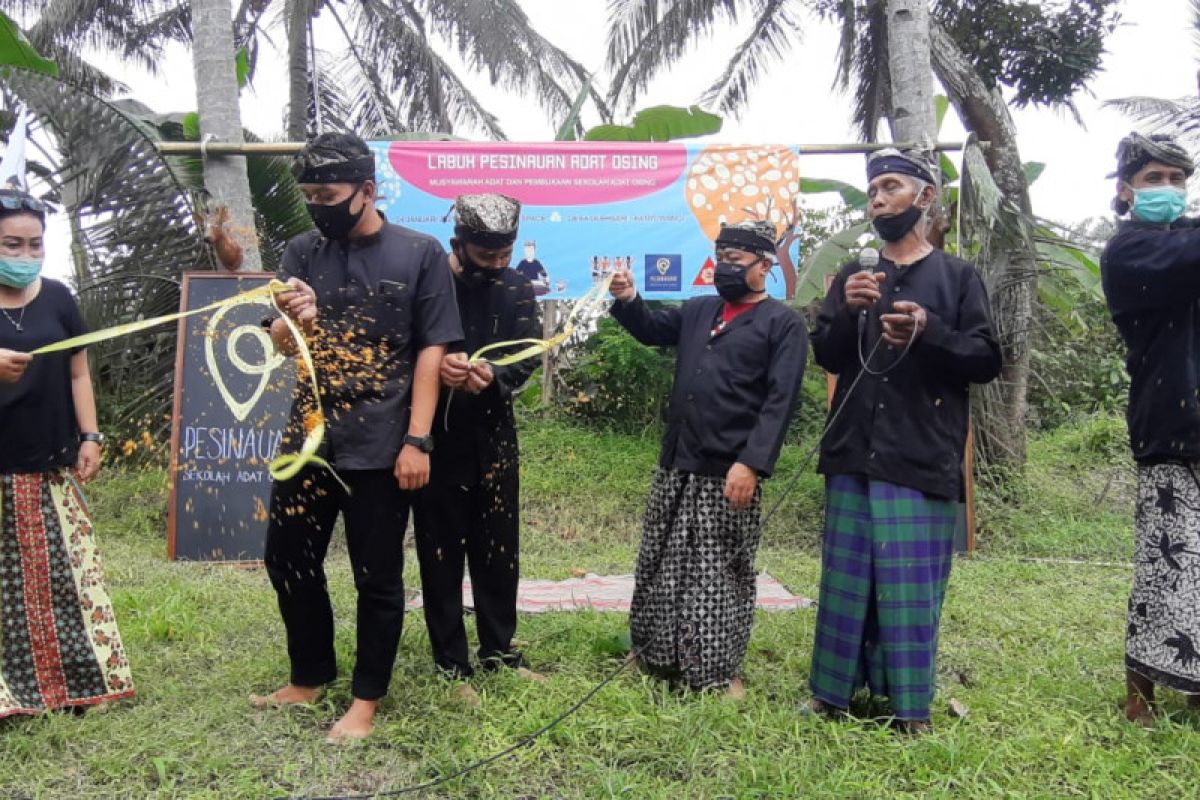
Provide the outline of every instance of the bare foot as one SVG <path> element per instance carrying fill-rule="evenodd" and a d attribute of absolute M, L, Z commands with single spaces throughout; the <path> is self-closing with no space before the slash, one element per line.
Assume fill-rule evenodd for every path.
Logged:
<path fill-rule="evenodd" d="M 455 687 L 452 694 L 455 700 L 471 708 L 476 709 L 481 708 L 482 704 L 481 699 L 476 691 L 470 684 L 462 683 Z"/>
<path fill-rule="evenodd" d="M 1128 721 L 1140 727 L 1145 728 L 1153 727 L 1155 720 L 1155 715 L 1153 706 L 1138 694 L 1127 698 L 1125 704 L 1125 715 Z"/>
<path fill-rule="evenodd" d="M 734 678 L 724 690 L 724 696 L 728 699 L 735 701 L 742 701 L 745 697 L 745 688 L 741 678 Z"/>
<path fill-rule="evenodd" d="M 547 679 L 544 675 L 524 667 L 519 667 L 515 670 L 517 675 L 525 679 L 541 683 L 545 683 Z"/>
<path fill-rule="evenodd" d="M 373 732 L 373 720 L 379 701 L 355 698 L 347 711 L 332 728 L 326 738 L 326 742 L 332 744 L 342 744 L 367 738 Z"/>
<path fill-rule="evenodd" d="M 291 705 L 307 705 L 316 701 L 321 691 L 321 687 L 306 687 L 289 684 L 284 687 L 266 696 L 251 694 L 249 698 L 250 704 L 257 709 L 275 708 Z"/>
<path fill-rule="evenodd" d="M 898 729 L 905 733 L 913 735 L 921 735 L 931 733 L 932 729 L 930 722 L 926 720 L 897 720 Z"/>
<path fill-rule="evenodd" d="M 847 709 L 832 705 L 814 697 L 807 702 L 800 705 L 798 709 L 799 716 L 810 717 L 816 717 L 824 719 L 836 720 L 845 718 L 848 714 Z"/>

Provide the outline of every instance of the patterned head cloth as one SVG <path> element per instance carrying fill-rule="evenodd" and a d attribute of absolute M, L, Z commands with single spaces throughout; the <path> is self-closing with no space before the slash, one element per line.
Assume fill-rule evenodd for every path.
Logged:
<path fill-rule="evenodd" d="M 1133 132 L 1119 142 L 1117 153 L 1117 170 L 1106 177 L 1112 178 L 1117 177 L 1127 182 L 1150 162 L 1157 162 L 1182 169 L 1189 178 L 1195 172 L 1195 165 L 1190 154 L 1169 135 L 1155 134 L 1147 137 L 1137 132 Z"/>
<path fill-rule="evenodd" d="M 291 167 L 297 182 L 311 184 L 358 183 L 375 179 L 375 160 L 367 144 L 357 135 L 346 133 L 326 133 L 317 137 L 307 144 L 296 156 Z"/>
<path fill-rule="evenodd" d="M 916 178 L 931 184 L 935 182 L 929 158 L 924 152 L 914 150 L 902 151 L 895 148 L 885 148 L 871 155 L 867 163 L 867 178 L 869 182 L 880 175 L 889 173 L 905 175 Z"/>
<path fill-rule="evenodd" d="M 521 206 L 518 200 L 500 193 L 459 195 L 454 203 L 455 235 L 460 239 L 488 248 L 502 248 L 513 244 L 517 237 Z"/>
<path fill-rule="evenodd" d="M 716 247 L 729 247 L 775 258 L 776 252 L 776 229 L 773 223 L 761 220 L 747 220 L 737 223 L 723 223 L 715 242 Z"/>

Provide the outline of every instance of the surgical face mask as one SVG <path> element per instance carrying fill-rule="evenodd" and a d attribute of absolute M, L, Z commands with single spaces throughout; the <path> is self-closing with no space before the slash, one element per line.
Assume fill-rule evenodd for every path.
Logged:
<path fill-rule="evenodd" d="M 879 236 L 886 242 L 894 242 L 903 239 L 914 227 L 924 214 L 923 210 L 914 204 L 906 210 L 895 215 L 876 217 L 872 222 Z"/>
<path fill-rule="evenodd" d="M 751 289 L 746 280 L 749 267 L 723 261 L 717 264 L 714 271 L 713 280 L 714 285 L 721 297 L 728 302 L 737 302 L 749 294 L 765 291 Z"/>
<path fill-rule="evenodd" d="M 341 202 L 332 205 L 312 204 L 306 204 L 309 215 L 320 232 L 327 238 L 334 240 L 343 240 L 349 237 L 351 231 L 355 228 L 362 216 L 365 209 L 365 204 L 356 212 L 351 212 L 350 208 L 353 201 L 360 189 L 356 189 L 351 195 Z"/>
<path fill-rule="evenodd" d="M 1134 190 L 1134 201 L 1131 212 L 1139 219 L 1148 222 L 1162 224 L 1171 224 L 1181 217 L 1186 207 L 1186 190 L 1174 187 L 1147 187 Z"/>
<path fill-rule="evenodd" d="M 0 284 L 17 289 L 25 289 L 39 276 L 44 261 L 39 258 L 24 258 L 4 256 L 0 256 Z"/>

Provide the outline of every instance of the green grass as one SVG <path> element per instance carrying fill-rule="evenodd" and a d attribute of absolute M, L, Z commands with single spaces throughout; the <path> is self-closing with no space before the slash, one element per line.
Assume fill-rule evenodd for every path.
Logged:
<path fill-rule="evenodd" d="M 1029 560 L 1025 557 L 1122 561 L 1128 557 L 1130 469 L 1112 435 L 1116 421 L 1100 419 L 1035 439 L 1028 473 L 1008 487 L 1006 504 L 984 492 L 980 554 L 956 563 L 944 618 L 934 734 L 914 740 L 869 722 L 823 723 L 796 715 L 805 698 L 814 612 L 759 613 L 746 667 L 749 697 L 738 706 L 712 696 L 681 694 L 638 674 L 623 674 L 574 717 L 516 756 L 437 789 L 429 796 L 558 798 L 865 797 L 1189 797 L 1200 778 L 1200 718 L 1190 718 L 1177 697 L 1167 700 L 1174 716 L 1149 733 L 1127 726 L 1120 717 L 1123 614 L 1130 573 L 1122 567 Z M 0 722 L 0 796 L 251 798 L 380 791 L 444 774 L 512 743 L 570 705 L 619 662 L 603 646 L 626 629 L 623 615 L 584 613 L 525 616 L 518 634 L 535 666 L 550 677 L 542 686 L 503 673 L 478 678 L 482 709 L 458 707 L 431 668 L 421 615 L 410 615 L 377 736 L 360 746 L 325 746 L 321 733 L 348 703 L 348 678 L 341 678 L 314 709 L 265 712 L 250 710 L 245 696 L 273 688 L 286 676 L 282 627 L 262 571 L 165 562 L 165 482 L 161 471 L 108 473 L 90 492 L 121 629 L 133 664 L 139 696 L 105 711 L 77 717 L 59 714 Z M 657 439 L 603 434 L 540 420 L 525 426 L 523 572 L 528 577 L 563 578 L 573 570 L 630 572 Z M 806 474 L 765 535 L 758 563 L 799 594 L 815 595 L 819 570 L 814 544 L 820 523 L 820 479 Z M 329 562 L 343 667 L 353 652 L 353 591 L 344 552 L 338 547 Z M 801 445 L 787 450 L 769 494 L 775 497 L 808 451 Z M 947 714 L 951 697 L 970 707 L 963 720 Z M 406 578 L 417 585 L 415 559 L 410 558 Z"/>

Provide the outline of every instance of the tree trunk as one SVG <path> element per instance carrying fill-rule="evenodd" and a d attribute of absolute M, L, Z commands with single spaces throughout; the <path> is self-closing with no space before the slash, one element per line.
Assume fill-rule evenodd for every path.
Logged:
<path fill-rule="evenodd" d="M 888 66 L 891 79 L 891 109 L 888 117 L 894 142 L 933 142 L 936 117 L 933 96 L 933 75 L 930 60 L 930 20 L 927 0 L 887 0 Z"/>
<path fill-rule="evenodd" d="M 308 25 L 311 7 L 310 0 L 292 0 L 286 6 L 289 80 L 288 133 L 290 141 L 306 141 L 309 114 L 310 92 L 310 83 L 308 51 Z"/>
<path fill-rule="evenodd" d="M 240 143 L 244 141 L 240 113 L 230 0 L 192 0 L 193 56 L 201 137 L 202 141 Z M 229 232 L 244 252 L 243 270 L 261 271 L 261 261 L 244 156 L 209 157 L 204 162 L 204 183 L 215 207 L 228 207 L 230 215 Z"/>
<path fill-rule="evenodd" d="M 1000 91 L 986 85 L 947 32 L 936 23 L 931 27 L 933 63 L 937 75 L 967 130 L 990 144 L 984 154 L 993 177 L 1004 198 L 993 257 L 979 266 L 990 292 L 993 320 L 1003 350 L 1004 366 L 1000 377 L 982 392 L 978 431 L 980 452 L 987 466 L 1024 466 L 1026 453 L 1025 433 L 1030 362 L 1029 339 L 1033 318 L 1037 276 L 1037 258 L 1029 226 L 1031 211 L 1028 186 L 1017 145 L 1015 126 Z"/>

